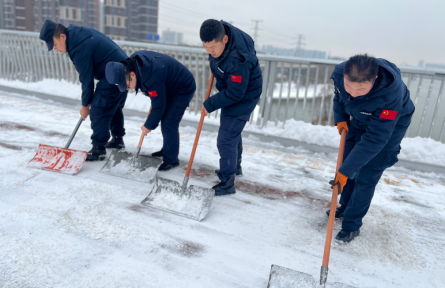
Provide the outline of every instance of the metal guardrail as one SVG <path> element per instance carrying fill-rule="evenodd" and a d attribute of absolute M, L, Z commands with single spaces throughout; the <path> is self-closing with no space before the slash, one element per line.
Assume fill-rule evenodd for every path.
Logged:
<path fill-rule="evenodd" d="M 298 120 L 317 125 L 333 125 L 333 84 L 330 77 L 334 68 L 341 61 L 258 54 L 261 68 L 263 72 L 263 92 L 260 100 L 250 119 L 250 125 L 257 125 L 263 127 L 270 124 L 280 127 L 284 127 L 285 123 L 291 119 Z M 78 74 L 68 56 L 57 52 L 48 52 L 45 43 L 38 38 L 38 33 L 6 30 L 0 30 L 0 78 L 30 82 L 40 81 L 47 78 L 52 79 L 65 80 L 72 83 L 79 83 Z M 445 71 L 413 67 L 400 67 L 403 79 L 411 93 L 411 97 L 417 108 L 406 136 L 411 137 L 421 136 L 430 138 L 444 142 L 445 114 L 444 88 L 445 82 Z M 193 73 L 197 85 L 197 89 L 188 109 L 189 113 L 199 114 L 204 99 L 210 73 L 208 62 L 208 55 L 203 48 L 199 48 L 124 41 L 115 41 L 128 55 L 140 50 L 147 50 L 168 53 L 183 64 Z M 218 117 L 219 110 L 210 114 L 209 117 Z"/>

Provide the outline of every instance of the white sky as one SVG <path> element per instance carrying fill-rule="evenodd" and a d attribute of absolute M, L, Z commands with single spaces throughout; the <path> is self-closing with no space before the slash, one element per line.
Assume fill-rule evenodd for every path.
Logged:
<path fill-rule="evenodd" d="M 374 56 L 387 59 L 395 63 L 417 66 L 419 59 L 431 63 L 445 64 L 445 0 L 276 0 L 272 1 L 252 0 L 225 0 L 221 1 L 195 0 L 182 1 L 176 0 L 159 0 L 159 34 L 168 28 L 175 31 L 184 33 L 184 41 L 189 44 L 199 44 L 199 29 L 202 22 L 210 18 L 228 21 L 253 36 L 253 19 L 263 20 L 260 26 L 258 45 L 264 44 L 285 48 L 295 48 L 296 34 L 305 34 L 306 49 L 327 51 L 332 56 L 348 57 L 358 53 L 369 53 Z"/>

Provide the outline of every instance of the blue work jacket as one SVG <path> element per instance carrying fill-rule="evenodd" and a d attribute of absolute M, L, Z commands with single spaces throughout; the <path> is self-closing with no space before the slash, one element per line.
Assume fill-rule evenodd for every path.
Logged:
<path fill-rule="evenodd" d="M 117 62 L 124 60 L 128 57 L 123 50 L 114 42 L 109 38 L 96 30 L 91 28 L 73 25 L 69 25 L 67 29 L 67 51 L 79 74 L 79 80 L 82 86 L 82 106 L 88 106 L 92 101 L 94 94 L 94 79 L 100 80 L 105 78 L 105 68 L 107 63 L 112 61 Z M 110 85 L 106 80 L 103 84 L 99 82 L 96 89 L 100 89 L 102 85 Z"/>
<path fill-rule="evenodd" d="M 137 73 L 138 84 L 136 88 L 141 90 L 145 96 L 150 97 L 152 109 L 144 125 L 147 129 L 154 130 L 159 124 L 166 109 L 167 105 L 174 105 L 184 107 L 188 107 L 196 87 L 195 81 L 192 74 L 185 66 L 175 59 L 167 55 L 155 52 L 147 51 L 138 51 L 129 57 L 136 59 Z"/>
<path fill-rule="evenodd" d="M 334 105 L 334 116 L 335 124 L 345 121 L 348 123 L 349 129 L 347 138 L 354 137 L 360 137 L 360 141 L 355 146 L 343 163 L 339 170 L 339 172 L 350 178 L 355 178 L 358 170 L 366 164 L 380 152 L 400 151 L 400 144 L 411 121 L 411 118 L 415 108 L 411 100 L 409 91 L 402 80 L 400 70 L 392 63 L 383 59 L 378 59 L 379 67 L 379 73 L 373 88 L 368 94 L 354 98 L 347 93 L 344 87 L 344 69 L 346 62 L 340 64 L 335 68 L 331 77 L 334 81 L 335 88 Z"/>
<path fill-rule="evenodd" d="M 254 47 L 254 43 L 251 37 L 247 34 L 239 29 L 224 21 L 221 21 L 225 29 L 229 39 L 226 48 L 220 57 L 214 58 L 209 54 L 210 67 L 217 81 L 216 87 L 219 92 L 204 102 L 204 106 L 209 113 L 221 108 L 221 115 L 234 116 L 238 116 L 249 115 L 254 109 L 260 98 L 262 90 L 262 73 Z"/>

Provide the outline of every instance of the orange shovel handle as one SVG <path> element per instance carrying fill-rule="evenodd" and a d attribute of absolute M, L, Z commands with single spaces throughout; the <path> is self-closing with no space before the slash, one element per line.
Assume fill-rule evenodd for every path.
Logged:
<path fill-rule="evenodd" d="M 329 216 L 327 232 L 325 246 L 322 266 L 328 267 L 333 231 L 334 226 L 335 214 L 339 189 L 339 185 L 334 185 L 333 190 L 332 198 L 330 208 L 330 212 Z M 338 172 L 338 169 L 341 167 L 343 159 L 344 149 L 346 137 L 347 132 L 346 129 L 342 129 L 341 138 L 337 161 L 336 172 Z"/>
<path fill-rule="evenodd" d="M 137 148 L 141 148 L 144 138 L 145 137 L 143 133 L 142 132 L 139 143 Z M 147 120 L 149 116 L 152 109 L 152 107 L 150 107 L 147 117 Z"/>
<path fill-rule="evenodd" d="M 201 116 L 199 124 L 195 138 L 195 140 L 190 158 L 186 172 L 186 173 L 185 177 L 189 178 L 195 154 L 198 143 L 204 120 L 205 115 L 201 113 Z M 212 72 L 211 71 L 211 75 L 209 83 L 205 100 L 209 98 L 213 84 L 214 76 Z"/>

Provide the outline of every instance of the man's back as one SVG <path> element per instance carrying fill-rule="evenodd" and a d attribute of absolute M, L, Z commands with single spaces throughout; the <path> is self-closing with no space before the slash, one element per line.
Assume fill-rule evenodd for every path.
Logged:
<path fill-rule="evenodd" d="M 70 57 L 76 66 L 85 66 L 84 62 L 91 61 L 93 67 L 94 78 L 101 79 L 105 76 L 105 67 L 108 62 L 114 61 L 118 62 L 126 59 L 128 57 L 123 50 L 114 42 L 109 38 L 96 30 L 91 28 L 73 25 L 68 26 L 68 46 L 67 46 Z"/>

